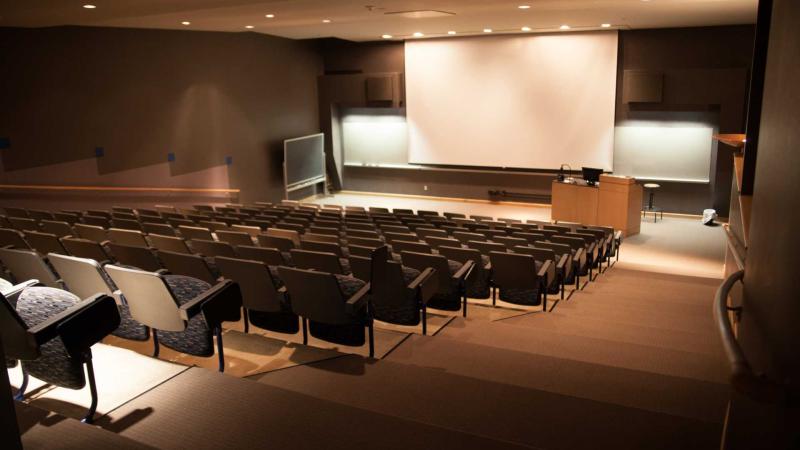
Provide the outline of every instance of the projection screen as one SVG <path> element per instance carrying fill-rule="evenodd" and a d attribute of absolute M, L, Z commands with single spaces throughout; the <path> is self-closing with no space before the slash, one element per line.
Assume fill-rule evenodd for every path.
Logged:
<path fill-rule="evenodd" d="M 500 36 L 407 41 L 405 47 L 407 114 L 409 138 L 409 163 L 424 164 L 554 169 L 565 163 L 575 168 L 586 166 L 612 170 L 617 56 L 617 31 Z"/>

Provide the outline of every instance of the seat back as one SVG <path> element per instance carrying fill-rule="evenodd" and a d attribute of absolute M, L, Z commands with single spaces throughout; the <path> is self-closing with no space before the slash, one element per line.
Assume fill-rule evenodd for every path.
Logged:
<path fill-rule="evenodd" d="M 424 239 L 431 247 L 435 249 L 439 249 L 443 246 L 456 247 L 461 247 L 461 243 L 459 240 L 450 238 L 428 237 Z"/>
<path fill-rule="evenodd" d="M 335 274 L 345 274 L 339 256 L 333 253 L 293 249 L 291 252 L 292 261 L 295 266 L 302 269 L 310 269 Z"/>
<path fill-rule="evenodd" d="M 6 215 L 9 219 L 13 217 L 28 218 L 29 214 L 27 210 L 23 208 L 9 207 L 2 207 L 5 211 Z"/>
<path fill-rule="evenodd" d="M 30 249 L 31 247 L 28 242 L 26 242 L 21 232 L 15 229 L 5 228 L 0 228 L 0 247 L 9 247 L 17 249 Z"/>
<path fill-rule="evenodd" d="M 219 241 L 227 243 L 232 246 L 247 245 L 252 245 L 253 241 L 250 234 L 240 231 L 227 231 L 221 230 L 216 232 L 217 237 Z"/>
<path fill-rule="evenodd" d="M 490 252 L 504 252 L 508 250 L 506 248 L 504 244 L 482 241 L 469 241 L 466 246 L 480 251 L 482 255 L 486 255 L 488 256 Z"/>
<path fill-rule="evenodd" d="M 190 254 L 191 252 L 184 239 L 174 236 L 154 234 L 150 234 L 148 238 L 152 247 L 159 251 L 170 251 L 180 253 Z"/>
<path fill-rule="evenodd" d="M 11 273 L 14 277 L 17 283 L 19 283 L 33 279 L 37 280 L 49 287 L 62 288 L 56 276 L 36 252 L 29 250 L 21 250 L 0 248 L 0 261 Z"/>
<path fill-rule="evenodd" d="M 372 248 L 372 249 L 377 248 L 385 244 L 379 239 L 358 237 L 352 236 L 354 237 L 348 236 L 347 240 L 350 246 L 355 245 Z"/>
<path fill-rule="evenodd" d="M 339 236 L 335 234 L 330 234 L 308 233 L 304 234 L 301 238 L 301 242 L 311 241 L 316 242 L 321 242 L 328 243 L 339 244 Z"/>
<path fill-rule="evenodd" d="M 348 238 L 356 237 L 372 239 L 376 239 L 380 240 L 380 235 L 375 231 L 352 229 L 348 228 L 345 233 Z"/>
<path fill-rule="evenodd" d="M 113 296 L 113 291 L 106 280 L 103 276 L 103 269 L 95 260 L 52 253 L 47 256 L 49 260 L 64 282 L 69 291 L 81 298 L 88 298 L 98 293 Z"/>
<path fill-rule="evenodd" d="M 278 312 L 282 310 L 281 305 L 282 294 L 278 292 L 277 284 L 273 278 L 266 264 L 257 261 L 223 257 L 218 257 L 215 261 L 223 277 L 237 282 L 241 288 L 243 305 L 246 309 L 267 312 Z"/>
<path fill-rule="evenodd" d="M 37 220 L 29 218 L 13 217 L 8 218 L 14 228 L 20 231 L 38 231 L 40 228 Z"/>
<path fill-rule="evenodd" d="M 486 237 L 482 234 L 463 231 L 457 231 L 453 233 L 453 237 L 458 240 L 463 244 L 465 244 L 470 241 L 485 241 Z"/>
<path fill-rule="evenodd" d="M 25 238 L 32 248 L 42 255 L 46 255 L 49 253 L 67 254 L 67 252 L 57 236 L 53 234 L 28 231 L 29 232 L 25 232 Z"/>
<path fill-rule="evenodd" d="M 438 282 L 438 294 L 450 294 L 452 285 L 450 270 L 448 260 L 445 256 L 413 252 L 403 251 L 401 254 L 402 264 L 420 271 L 423 271 L 427 268 L 432 268 L 436 271 L 436 275 Z"/>
<path fill-rule="evenodd" d="M 40 224 L 42 232 L 53 234 L 58 237 L 62 237 L 74 235 L 75 233 L 69 223 L 61 221 L 51 220 L 43 220 Z"/>
<path fill-rule="evenodd" d="M 213 240 L 213 236 L 211 232 L 208 228 L 181 225 L 177 227 L 182 237 L 187 240 Z"/>
<path fill-rule="evenodd" d="M 237 255 L 233 247 L 229 243 L 210 240 L 193 240 L 189 242 L 194 253 L 209 257 L 215 257 L 219 256 L 236 258 Z"/>
<path fill-rule="evenodd" d="M 340 244 L 334 243 L 315 241 L 303 241 L 301 245 L 301 249 L 306 250 L 320 252 L 324 252 L 333 253 L 340 257 L 344 257 L 344 253 L 342 248 Z"/>
<path fill-rule="evenodd" d="M 419 227 L 415 231 L 419 238 L 424 239 L 428 237 L 449 238 L 448 233 L 444 230 L 435 228 L 431 228 Z"/>
<path fill-rule="evenodd" d="M 165 223 L 161 223 L 151 222 L 145 221 L 142 225 L 143 231 L 150 235 L 154 234 L 164 236 L 170 236 L 175 237 L 177 236 L 177 232 L 172 226 Z"/>
<path fill-rule="evenodd" d="M 255 246 L 238 246 L 236 250 L 240 258 L 249 260 L 258 261 L 271 266 L 285 265 L 286 263 L 280 250 L 273 248 L 267 248 Z"/>
<path fill-rule="evenodd" d="M 259 226 L 234 224 L 231 227 L 232 232 L 237 232 L 244 233 L 248 234 L 251 239 L 249 244 L 236 244 L 239 245 L 252 245 L 252 238 L 254 238 L 261 234 L 261 227 Z M 220 240 L 224 240 L 219 236 Z"/>
<path fill-rule="evenodd" d="M 538 241 L 542 241 L 546 240 L 546 235 L 536 232 L 516 232 L 511 236 L 516 238 L 523 239 L 529 244 L 533 244 Z"/>
<path fill-rule="evenodd" d="M 415 301 L 415 299 L 410 299 L 406 287 L 401 265 L 393 261 L 389 261 L 389 252 L 387 246 L 383 246 L 373 250 L 370 260 L 370 275 L 367 281 L 370 282 L 372 296 L 371 301 L 380 307 L 395 307 L 409 304 L 409 300 Z"/>
<path fill-rule="evenodd" d="M 201 280 L 213 285 L 217 283 L 216 277 L 212 272 L 204 258 L 197 255 L 179 253 L 166 251 L 159 252 L 159 258 L 165 267 L 170 273 L 187 276 Z"/>
<path fill-rule="evenodd" d="M 295 247 L 294 241 L 290 238 L 274 236 L 269 236 L 264 234 L 260 234 L 258 238 L 259 245 L 266 248 L 272 248 L 277 249 L 284 252 L 288 252 Z"/>
<path fill-rule="evenodd" d="M 112 242 L 109 247 L 115 259 L 119 264 L 138 268 L 147 271 L 156 271 L 162 269 L 161 264 L 156 256 L 149 248 L 145 247 L 134 246 L 119 244 Z"/>
<path fill-rule="evenodd" d="M 53 214 L 49 211 L 30 209 L 28 211 L 29 217 L 38 221 L 45 220 L 53 220 L 54 218 Z"/>
<path fill-rule="evenodd" d="M 394 253 L 400 253 L 404 251 L 422 253 L 426 253 L 433 254 L 432 247 L 428 244 L 423 242 L 401 241 L 393 241 L 392 244 L 392 248 Z"/>
<path fill-rule="evenodd" d="M 133 319 L 142 324 L 159 330 L 172 331 L 183 331 L 186 327 L 186 322 L 181 318 L 178 304 L 161 275 L 155 273 L 121 267 L 113 265 L 106 265 L 105 270 L 125 297 L 128 306 Z"/>
<path fill-rule="evenodd" d="M 583 238 L 571 236 L 566 236 L 556 235 L 549 240 L 554 243 L 563 244 L 567 245 L 571 248 L 576 250 L 579 249 L 586 249 L 586 242 Z"/>
<path fill-rule="evenodd" d="M 357 318 L 347 313 L 345 309 L 346 300 L 336 279 L 333 274 L 310 270 L 280 266 L 278 269 L 280 277 L 286 285 L 291 299 L 292 309 L 296 314 L 313 321 L 336 325 L 341 325 L 357 323 Z"/>
<path fill-rule="evenodd" d="M 102 226 L 90 225 L 77 223 L 74 225 L 74 229 L 78 237 L 100 243 L 104 242 L 108 240 L 108 236 L 106 231 Z"/>
<path fill-rule="evenodd" d="M 138 231 L 142 230 L 141 224 L 136 220 L 134 215 L 134 218 L 120 218 L 114 217 L 111 222 L 113 228 Z"/>
<path fill-rule="evenodd" d="M 84 215 L 82 219 L 84 223 L 88 225 L 92 225 L 101 227 L 105 229 L 110 228 L 111 224 L 110 219 L 105 217 L 88 214 Z"/>
<path fill-rule="evenodd" d="M 522 238 L 511 237 L 505 236 L 499 236 L 492 239 L 496 242 L 505 245 L 507 250 L 511 250 L 517 246 L 524 246 L 528 245 L 528 241 Z"/>
<path fill-rule="evenodd" d="M 84 258 L 92 259 L 101 262 L 111 260 L 110 256 L 100 244 L 94 241 L 86 239 L 68 237 L 60 239 L 63 245 L 69 254 L 69 255 Z"/>
<path fill-rule="evenodd" d="M 148 243 L 145 238 L 144 234 L 140 231 L 129 229 L 112 228 L 108 230 L 108 236 L 110 241 L 116 244 L 145 248 L 148 247 Z"/>
<path fill-rule="evenodd" d="M 294 230 L 285 229 L 277 228 L 268 228 L 265 234 L 268 236 L 278 237 L 290 239 L 293 243 L 295 247 L 300 247 L 300 239 L 298 231 Z"/>
<path fill-rule="evenodd" d="M 78 214 L 69 212 L 56 212 L 52 215 L 54 215 L 54 220 L 66 222 L 71 225 L 74 225 L 80 221 L 80 217 Z"/>
<path fill-rule="evenodd" d="M 413 233 L 404 233 L 388 232 L 384 232 L 384 236 L 387 242 L 392 243 L 399 241 L 403 241 L 410 242 L 419 241 L 419 237 Z"/>
<path fill-rule="evenodd" d="M 492 266 L 492 280 L 496 285 L 506 289 L 535 289 L 539 287 L 539 280 L 536 269 L 535 258 L 531 255 L 492 251 L 489 254 Z"/>
<path fill-rule="evenodd" d="M 573 231 L 574 231 L 572 227 L 568 226 L 560 225 L 549 224 L 547 225 L 543 225 L 542 229 L 556 231 L 560 233 L 569 233 Z"/>

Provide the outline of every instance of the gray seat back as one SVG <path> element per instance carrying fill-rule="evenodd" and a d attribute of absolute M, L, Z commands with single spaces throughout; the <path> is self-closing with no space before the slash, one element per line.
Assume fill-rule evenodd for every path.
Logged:
<path fill-rule="evenodd" d="M 0 247 L 9 247 L 17 249 L 30 249 L 31 247 L 28 242 L 26 242 L 21 232 L 15 229 L 5 228 L 0 228 Z"/>
<path fill-rule="evenodd" d="M 21 250 L 0 248 L 0 261 L 11 273 L 18 284 L 28 280 L 35 279 L 49 287 L 58 288 L 62 287 L 56 276 L 43 260 L 36 252 L 29 250 Z"/>
<path fill-rule="evenodd" d="M 217 237 L 220 242 L 224 242 L 230 244 L 231 246 L 248 245 L 253 245 L 253 241 L 251 235 L 245 232 L 241 231 L 227 231 L 221 230 L 216 232 Z"/>
<path fill-rule="evenodd" d="M 110 256 L 100 244 L 94 241 L 86 239 L 66 237 L 68 238 L 62 238 L 61 241 L 68 253 L 73 256 L 91 259 L 101 262 L 111 260 Z"/>
<path fill-rule="evenodd" d="M 164 280 L 159 274 L 111 265 L 105 267 L 108 274 L 125 297 L 128 306 L 133 319 L 142 324 L 159 330 L 172 331 L 183 331 L 186 327 L 186 322 L 181 318 L 178 304 Z"/>
<path fill-rule="evenodd" d="M 347 300 L 344 296 L 334 275 L 330 273 L 280 266 L 278 269 L 280 278 L 284 281 L 290 296 L 292 309 L 296 314 L 313 321 L 336 325 L 343 325 L 360 323 L 360 319 L 346 312 L 345 305 Z"/>
<path fill-rule="evenodd" d="M 159 251 L 170 251 L 180 253 L 190 254 L 191 252 L 185 240 L 181 238 L 173 236 L 168 236 L 155 234 L 151 234 L 147 236 L 152 247 Z"/>
<path fill-rule="evenodd" d="M 534 289 L 538 288 L 540 283 L 536 268 L 535 258 L 529 255 L 504 252 L 493 252 L 489 254 L 492 266 L 492 280 L 494 284 L 502 288 L 509 289 Z"/>
<path fill-rule="evenodd" d="M 193 240 L 197 239 L 208 240 L 213 240 L 213 236 L 210 230 L 207 228 L 192 226 L 181 225 L 177 227 L 182 237 L 187 240 Z"/>
<path fill-rule="evenodd" d="M 219 256 L 228 257 L 237 257 L 237 254 L 232 246 L 226 242 L 221 242 L 210 240 L 192 240 L 190 243 L 193 253 L 209 257 L 215 257 Z"/>
<path fill-rule="evenodd" d="M 223 277 L 237 282 L 241 288 L 243 306 L 249 310 L 253 310 L 265 312 L 278 312 L 282 310 L 281 303 L 282 294 L 278 292 L 278 287 L 267 266 L 263 262 L 233 258 L 219 257 L 215 261 Z"/>
<path fill-rule="evenodd" d="M 161 264 L 158 259 L 150 249 L 145 247 L 133 246 L 114 243 L 112 242 L 109 247 L 114 256 L 114 259 L 120 264 L 135 267 L 147 271 L 156 271 L 162 269 Z"/>
<path fill-rule="evenodd" d="M 103 227 L 94 225 L 80 224 L 76 223 L 73 227 L 79 238 L 87 239 L 99 243 L 104 242 L 108 240 L 108 236 L 106 231 Z"/>
<path fill-rule="evenodd" d="M 345 274 L 339 256 L 333 253 L 294 249 L 290 251 L 294 266 L 303 269 L 310 269 L 335 274 Z"/>
<path fill-rule="evenodd" d="M 103 275 L 103 269 L 96 261 L 89 259 L 63 255 L 59 254 L 49 254 L 48 259 L 61 277 L 69 291 L 81 298 L 88 298 L 98 293 L 113 296 L 113 292 Z"/>
<path fill-rule="evenodd" d="M 108 237 L 111 242 L 122 245 L 140 247 L 148 247 L 148 243 L 145 238 L 144 234 L 140 231 L 128 229 L 112 228 L 108 230 Z"/>
<path fill-rule="evenodd" d="M 69 223 L 63 221 L 47 220 L 43 220 L 40 224 L 43 232 L 48 233 L 54 234 L 58 237 L 63 237 L 68 236 L 75 235 L 75 232 L 72 228 Z"/>
<path fill-rule="evenodd" d="M 189 276 L 206 282 L 212 285 L 216 284 L 217 279 L 202 256 L 165 251 L 159 252 L 159 258 L 167 270 L 174 274 Z"/>
<path fill-rule="evenodd" d="M 240 258 L 249 260 L 258 261 L 271 266 L 285 265 L 286 263 L 280 250 L 273 248 L 268 248 L 253 246 L 238 246 L 236 250 Z"/>
<path fill-rule="evenodd" d="M 67 252 L 57 236 L 53 234 L 28 231 L 29 232 L 25 232 L 25 238 L 32 248 L 42 255 L 46 255 L 49 253 L 67 254 Z"/>

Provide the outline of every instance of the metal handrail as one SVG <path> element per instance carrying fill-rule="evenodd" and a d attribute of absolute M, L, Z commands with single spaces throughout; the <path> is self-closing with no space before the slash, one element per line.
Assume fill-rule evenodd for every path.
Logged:
<path fill-rule="evenodd" d="M 755 373 L 747 361 L 746 357 L 736 338 L 728 314 L 730 310 L 741 314 L 742 309 L 729 307 L 727 299 L 731 290 L 735 284 L 743 279 L 745 270 L 739 270 L 728 276 L 719 287 L 716 292 L 713 311 L 722 342 L 724 350 L 731 366 L 730 382 L 736 390 L 745 395 L 759 401 L 774 403 L 781 402 L 787 399 L 787 389 L 783 386 Z"/>

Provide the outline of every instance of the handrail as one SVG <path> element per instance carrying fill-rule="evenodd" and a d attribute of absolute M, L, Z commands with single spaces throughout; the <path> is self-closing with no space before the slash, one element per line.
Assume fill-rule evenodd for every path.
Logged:
<path fill-rule="evenodd" d="M 138 187 L 100 186 L 70 186 L 48 185 L 22 185 L 11 184 L 7 185 L 0 185 L 0 189 L 19 189 L 42 190 L 65 190 L 88 191 L 112 191 L 135 192 L 180 192 L 203 193 L 240 193 L 240 189 L 208 188 L 182 188 Z"/>
<path fill-rule="evenodd" d="M 777 403 L 786 400 L 788 396 L 785 387 L 766 378 L 755 374 L 748 362 L 734 334 L 728 314 L 730 310 L 741 312 L 741 308 L 730 308 L 727 301 L 730 292 L 734 285 L 744 277 L 744 270 L 739 270 L 728 276 L 719 287 L 716 292 L 713 309 L 715 321 L 719 331 L 724 350 L 731 366 L 730 382 L 736 390 L 749 397 L 762 402 Z"/>

